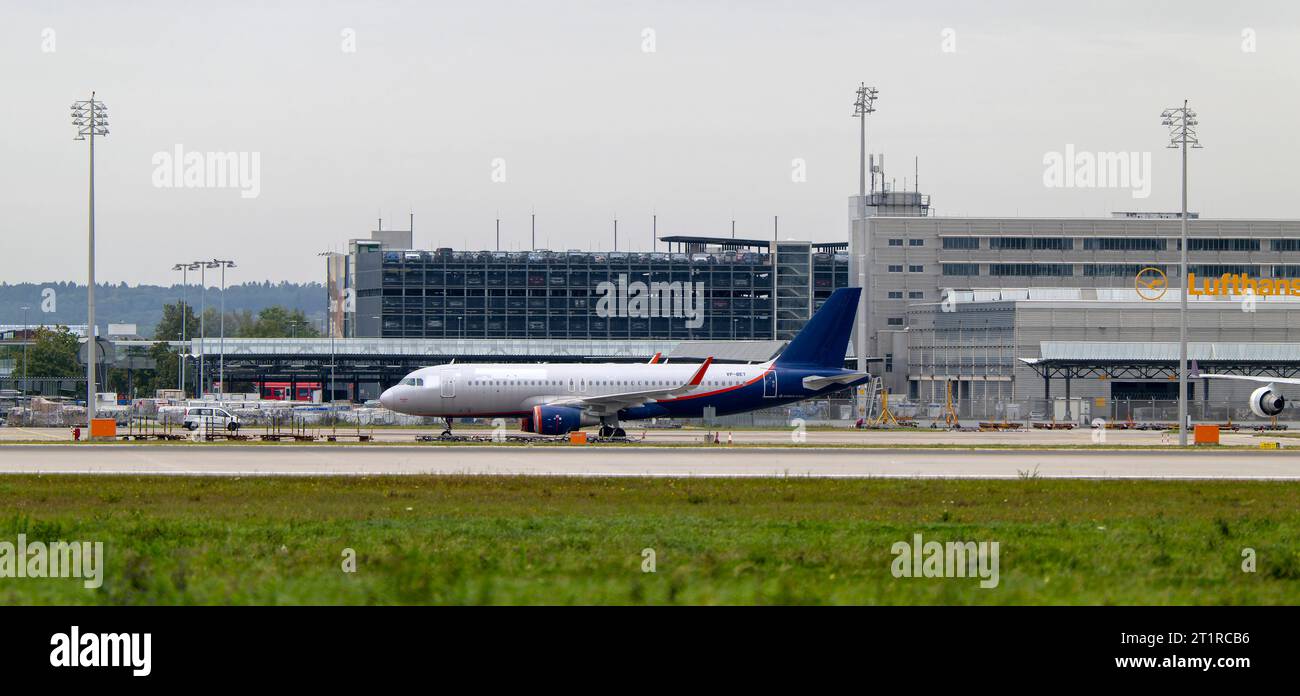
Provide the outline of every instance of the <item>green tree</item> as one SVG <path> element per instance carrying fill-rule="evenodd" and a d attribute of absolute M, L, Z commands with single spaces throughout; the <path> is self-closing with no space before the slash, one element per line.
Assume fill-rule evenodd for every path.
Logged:
<path fill-rule="evenodd" d="M 27 347 L 25 361 L 23 354 L 19 354 L 15 369 L 15 374 L 25 374 L 31 377 L 74 377 L 80 375 L 81 367 L 78 359 L 79 347 L 79 338 L 65 326 L 60 326 L 54 329 L 43 327 L 37 328 L 33 335 L 33 343 Z"/>
<path fill-rule="evenodd" d="M 279 306 L 264 308 L 258 313 L 257 318 L 252 324 L 244 327 L 239 336 L 253 338 L 311 337 L 319 337 L 319 332 L 315 325 L 309 320 L 301 310 L 297 309 L 291 311 Z"/>
<path fill-rule="evenodd" d="M 155 360 L 155 364 L 153 388 L 158 389 L 169 388 L 174 389 L 179 388 L 179 370 L 177 350 L 165 342 L 159 342 L 152 344 L 148 350 L 148 355 Z"/>
<path fill-rule="evenodd" d="M 181 334 L 181 318 L 183 313 L 185 320 L 185 335 L 187 339 L 198 335 L 200 324 L 199 319 L 193 307 L 181 302 L 164 305 L 162 318 L 155 327 L 154 338 L 159 341 L 173 341 L 180 340 Z"/>
<path fill-rule="evenodd" d="M 229 311 L 225 313 L 225 337 L 237 337 L 244 336 L 249 332 L 256 321 L 254 316 L 250 310 L 243 310 Z M 221 314 L 219 309 L 209 307 L 204 315 L 206 333 L 209 338 L 215 338 L 221 335 Z"/>

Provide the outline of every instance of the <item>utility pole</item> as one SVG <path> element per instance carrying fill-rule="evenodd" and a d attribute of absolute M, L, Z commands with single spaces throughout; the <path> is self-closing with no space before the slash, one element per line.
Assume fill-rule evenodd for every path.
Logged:
<path fill-rule="evenodd" d="M 95 274 L 94 155 L 95 137 L 109 135 L 106 104 L 95 99 L 93 90 L 90 99 L 73 102 L 71 109 L 72 124 L 78 128 L 76 140 L 89 140 L 88 248 L 87 323 L 87 428 L 95 417 L 97 341 L 95 326 L 94 305 Z"/>
<path fill-rule="evenodd" d="M 1166 109 L 1162 114 L 1162 124 L 1170 129 L 1170 141 L 1168 148 L 1181 150 L 1182 179 L 1181 192 L 1181 236 L 1180 271 L 1182 282 L 1180 305 L 1179 412 L 1179 446 L 1187 446 L 1188 414 L 1187 392 L 1188 362 L 1188 320 L 1187 316 L 1189 287 L 1188 282 L 1187 186 L 1188 174 L 1188 148 L 1201 149 L 1195 128 L 1198 124 L 1195 112 L 1191 110 L 1186 99 L 1182 106 Z"/>

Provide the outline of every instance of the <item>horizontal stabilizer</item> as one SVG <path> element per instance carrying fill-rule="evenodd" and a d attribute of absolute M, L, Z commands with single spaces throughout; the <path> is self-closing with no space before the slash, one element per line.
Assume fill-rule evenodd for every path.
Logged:
<path fill-rule="evenodd" d="M 864 372 L 846 372 L 846 373 L 830 376 L 807 376 L 803 378 L 802 383 L 805 389 L 815 390 L 834 385 L 846 385 L 870 377 L 870 373 Z"/>

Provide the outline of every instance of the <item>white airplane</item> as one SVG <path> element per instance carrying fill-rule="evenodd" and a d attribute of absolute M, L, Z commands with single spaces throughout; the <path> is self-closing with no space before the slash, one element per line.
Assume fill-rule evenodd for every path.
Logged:
<path fill-rule="evenodd" d="M 720 416 L 798 401 L 837 391 L 869 380 L 872 375 L 843 368 L 850 332 L 861 292 L 857 287 L 837 289 L 776 359 L 757 365 L 714 365 L 710 357 L 701 364 L 660 362 L 660 354 L 646 364 L 539 364 L 531 363 L 453 364 L 416 369 L 380 396 L 382 405 L 399 413 L 444 418 L 449 434 L 453 417 L 520 417 L 524 432 L 558 435 L 599 424 L 601 436 L 625 436 L 621 421 L 661 417 L 700 418 L 709 406 Z"/>

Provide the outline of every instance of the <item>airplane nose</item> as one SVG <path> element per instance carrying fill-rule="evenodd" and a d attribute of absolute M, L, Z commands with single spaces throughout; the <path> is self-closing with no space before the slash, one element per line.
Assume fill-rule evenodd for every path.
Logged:
<path fill-rule="evenodd" d="M 396 403 L 396 398 L 395 393 L 396 387 L 390 387 L 381 394 L 380 398 L 380 402 L 382 406 L 390 410 L 394 410 L 394 406 Z"/>

